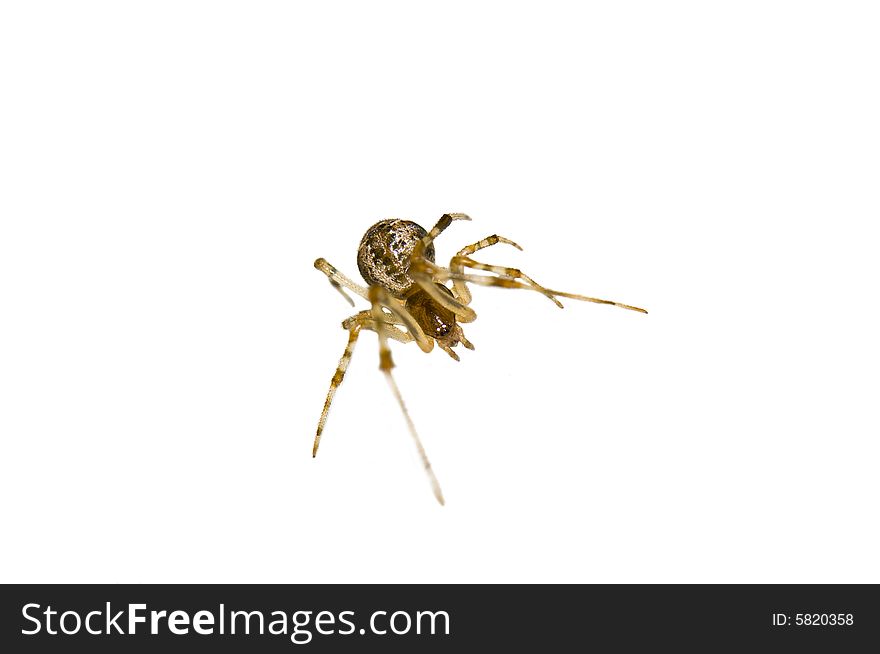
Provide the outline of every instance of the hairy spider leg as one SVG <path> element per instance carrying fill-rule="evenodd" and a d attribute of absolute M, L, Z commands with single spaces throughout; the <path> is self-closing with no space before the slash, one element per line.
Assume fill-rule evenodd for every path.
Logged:
<path fill-rule="evenodd" d="M 316 455 L 332 402 L 337 389 L 341 385 L 353 353 L 357 339 L 361 329 L 368 329 L 401 342 L 406 343 L 420 338 L 428 344 L 426 352 L 433 348 L 433 340 L 428 339 L 408 313 L 403 310 L 398 311 L 399 315 L 389 315 L 380 308 L 384 329 L 378 327 L 372 310 L 363 311 L 348 318 L 342 323 L 342 327 L 349 331 L 349 340 L 332 379 L 330 385 L 319 421 L 314 442 L 312 456 Z M 402 323 L 410 331 L 406 333 L 393 325 Z M 393 305 L 388 309 L 394 311 Z M 404 320 L 404 316 L 409 320 Z"/>
<path fill-rule="evenodd" d="M 460 220 L 470 221 L 471 219 L 467 214 L 461 213 L 448 213 L 442 215 L 435 225 L 421 240 L 423 248 L 427 248 L 453 221 Z"/>
<path fill-rule="evenodd" d="M 313 266 L 327 276 L 331 285 L 348 301 L 351 306 L 355 306 L 353 301 L 343 288 L 347 288 L 364 299 L 368 299 L 368 292 L 366 287 L 358 284 L 347 277 L 323 258 L 317 258 Z"/>
<path fill-rule="evenodd" d="M 441 505 L 445 503 L 440 486 L 420 438 L 404 402 L 403 398 L 391 372 L 394 366 L 393 360 L 387 342 L 387 316 L 382 307 L 392 302 L 383 288 L 376 286 L 371 286 L 369 290 L 370 300 L 372 304 L 372 315 L 378 327 L 377 332 L 378 336 L 380 360 L 380 369 L 385 376 L 390 388 L 402 411 L 426 473 L 428 477 L 435 497 Z"/>
<path fill-rule="evenodd" d="M 362 326 L 359 322 L 354 322 L 348 327 L 349 333 L 349 337 L 345 349 L 334 374 L 331 380 L 329 388 L 318 424 L 314 441 L 312 454 L 313 458 L 316 456 L 331 405 L 337 389 L 341 384 L 351 359 Z"/>
<path fill-rule="evenodd" d="M 405 309 L 401 302 L 391 297 L 386 293 L 382 303 L 391 313 L 393 317 L 392 323 L 404 325 L 422 350 L 429 353 L 433 347 L 433 341 L 427 338 L 417 323 Z M 330 282 L 352 305 L 354 304 L 350 297 L 346 294 L 342 287 L 347 288 L 370 302 L 369 288 L 356 283 L 342 273 L 323 258 L 318 258 L 314 263 L 315 268 L 327 275 Z"/>
<path fill-rule="evenodd" d="M 466 214 L 460 213 L 443 214 L 434 227 L 418 242 L 413 250 L 410 261 L 410 274 L 417 283 L 435 302 L 456 314 L 458 321 L 464 323 L 473 322 L 477 316 L 476 312 L 453 296 L 444 293 L 437 288 L 432 272 L 436 269 L 446 270 L 432 263 L 424 258 L 423 253 L 436 237 L 441 233 L 455 220 L 472 220 Z"/>
<path fill-rule="evenodd" d="M 517 268 L 514 268 L 484 264 L 476 261 L 466 256 L 461 256 L 457 255 L 452 258 L 449 269 L 455 273 L 462 274 L 464 267 L 495 273 L 501 276 L 512 280 L 521 279 L 534 290 L 539 292 L 546 296 L 560 308 L 563 308 L 562 303 L 547 289 L 541 285 Z"/>
<path fill-rule="evenodd" d="M 463 248 L 456 255 L 460 257 L 470 255 L 477 251 L 499 243 L 509 244 L 522 252 L 523 248 L 513 241 L 497 234 L 494 234 Z M 469 305 L 472 299 L 470 292 L 465 282 L 458 280 L 453 280 L 453 291 L 457 299 L 465 305 Z M 459 273 L 465 272 L 462 266 L 455 267 L 455 258 L 453 258 L 449 267 L 452 272 Z"/>
<path fill-rule="evenodd" d="M 390 296 L 384 288 L 377 286 L 371 286 L 369 290 L 369 299 L 373 306 L 373 315 L 378 324 L 379 318 L 375 318 L 377 304 L 381 315 L 381 325 L 387 326 L 390 321 L 404 326 L 423 352 L 427 353 L 433 350 L 434 340 L 426 336 L 414 317 L 410 314 L 399 300 Z M 377 333 L 382 337 L 385 331 L 377 328 Z M 393 320 L 389 321 L 389 314 L 382 309 L 387 309 L 391 314 Z"/>
<path fill-rule="evenodd" d="M 362 328 L 377 332 L 378 328 L 370 310 L 365 310 L 346 319 L 342 324 L 343 329 L 349 329 L 356 323 Z M 390 315 L 386 314 L 386 327 L 388 336 L 400 342 L 407 343 L 415 340 L 409 333 L 399 329 L 393 325 L 397 324 L 401 324 L 399 320 Z"/>
<path fill-rule="evenodd" d="M 554 296 L 564 297 L 589 302 L 616 306 L 625 309 L 647 314 L 648 310 L 614 301 L 602 299 L 545 288 L 537 288 L 532 285 L 520 283 L 509 277 L 495 277 L 456 273 L 437 267 L 434 271 L 435 278 L 439 281 L 458 280 L 486 286 L 496 286 L 504 288 L 522 289 L 539 291 L 543 290 Z"/>
<path fill-rule="evenodd" d="M 316 431 L 312 454 L 315 458 L 333 399 L 338 388 L 342 382 L 351 359 L 360 330 L 367 329 L 374 331 L 378 331 L 371 311 L 366 310 L 352 316 L 343 321 L 342 327 L 349 331 L 349 339 L 335 372 L 331 380 L 330 385 Z M 404 343 L 412 342 L 413 338 L 410 334 L 399 329 L 390 324 L 386 324 L 387 336 Z M 387 323 L 395 322 L 397 320 L 387 315 Z"/>
<path fill-rule="evenodd" d="M 410 274 L 417 284 L 423 290 L 437 303 L 455 314 L 458 322 L 465 323 L 473 322 L 477 317 L 476 312 L 457 299 L 452 295 L 444 293 L 437 288 L 436 283 L 442 281 L 438 274 L 447 274 L 451 271 L 431 263 L 424 259 L 413 259 L 410 268 Z"/>

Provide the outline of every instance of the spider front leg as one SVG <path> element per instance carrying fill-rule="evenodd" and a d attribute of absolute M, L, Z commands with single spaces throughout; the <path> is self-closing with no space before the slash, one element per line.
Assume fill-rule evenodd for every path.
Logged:
<path fill-rule="evenodd" d="M 448 275 L 440 272 L 438 276 L 444 279 L 451 279 L 457 296 L 465 303 L 469 303 L 471 298 L 466 282 L 510 288 L 526 288 L 540 292 L 554 302 L 558 307 L 563 308 L 556 296 L 568 297 L 573 299 L 611 305 L 640 312 L 647 313 L 644 309 L 612 301 L 552 290 L 544 287 L 518 269 L 484 264 L 471 259 L 468 255 L 498 243 L 505 243 L 522 250 L 515 242 L 495 234 L 463 248 L 451 260 Z M 483 276 L 466 275 L 464 271 L 465 267 L 494 273 L 502 276 L 498 278 Z M 521 279 L 525 284 L 516 283 L 516 279 Z"/>
<path fill-rule="evenodd" d="M 418 259 L 413 258 L 410 267 L 410 274 L 417 284 L 423 290 L 438 304 L 455 314 L 458 322 L 465 323 L 473 322 L 477 316 L 475 311 L 451 293 L 445 293 L 439 289 L 437 284 L 445 279 L 451 279 L 444 276 L 451 272 L 422 258 Z"/>
<path fill-rule="evenodd" d="M 452 273 L 460 275 L 463 273 L 465 267 L 495 273 L 505 278 L 512 280 L 521 279 L 529 287 L 543 294 L 560 308 L 564 308 L 562 304 L 554 295 L 554 294 L 517 268 L 499 266 L 484 264 L 474 260 L 469 257 L 459 254 L 452 258 L 449 268 Z M 461 288 L 465 286 L 463 280 L 457 280 Z M 456 280 L 452 281 L 455 285 Z"/>
<path fill-rule="evenodd" d="M 444 214 L 430 231 L 416 244 L 411 256 L 409 273 L 419 286 L 423 290 L 437 303 L 455 314 L 459 322 L 465 323 L 472 322 L 476 319 L 476 312 L 467 305 L 470 300 L 464 301 L 451 294 L 444 293 L 437 287 L 434 277 L 434 270 L 446 270 L 424 257 L 424 253 L 436 237 L 441 233 L 455 220 L 470 220 L 470 217 L 462 213 L 455 213 L 451 214 Z"/>
<path fill-rule="evenodd" d="M 422 239 L 422 247 L 427 248 L 453 221 L 460 220 L 470 221 L 471 219 L 467 214 L 461 213 L 449 213 L 441 215 L 441 217 L 430 231 Z"/>
<path fill-rule="evenodd" d="M 318 258 L 314 263 L 314 267 L 325 274 L 328 278 L 331 285 L 348 301 L 351 306 L 354 306 L 354 302 L 351 298 L 345 291 L 343 287 L 347 288 L 363 298 L 368 300 L 368 293 L 367 288 L 353 281 L 339 271 L 323 258 Z"/>
<path fill-rule="evenodd" d="M 509 277 L 493 277 L 477 275 L 454 273 L 445 269 L 437 269 L 436 278 L 440 281 L 457 280 L 487 286 L 496 286 L 504 288 L 508 288 L 545 291 L 553 296 L 565 297 L 582 301 L 610 305 L 646 314 L 647 310 L 634 306 L 608 300 L 602 299 L 545 288 L 537 288 L 533 285 L 520 283 Z"/>
<path fill-rule="evenodd" d="M 424 258 L 423 254 L 431 243 L 455 220 L 472 220 L 466 213 L 450 213 L 442 215 L 435 225 L 421 240 L 415 247 L 411 257 L 411 264 L 410 273 L 422 289 L 437 302 L 442 306 L 455 313 L 460 322 L 471 322 L 476 319 L 476 314 L 473 310 L 466 306 L 470 300 L 462 301 L 456 296 L 451 297 L 438 290 L 432 280 L 432 270 L 439 267 Z"/>
<path fill-rule="evenodd" d="M 402 302 L 390 296 L 384 288 L 377 286 L 370 286 L 367 298 L 372 304 L 372 313 L 377 326 L 388 325 L 392 323 L 400 324 L 406 327 L 408 333 L 425 354 L 433 350 L 434 340 L 427 337 L 415 319 L 406 309 Z M 386 332 L 380 328 L 376 330 L 380 338 L 380 346 L 384 341 Z"/>
<path fill-rule="evenodd" d="M 457 254 L 458 257 L 465 257 L 475 252 L 499 243 L 509 244 L 522 252 L 522 247 L 513 241 L 496 234 L 494 234 L 475 243 L 462 248 Z M 470 304 L 472 297 L 466 283 L 457 279 L 453 279 L 453 288 L 457 299 L 465 305 Z M 460 265 L 456 265 L 456 261 L 454 257 L 450 264 L 450 270 L 451 272 L 460 274 L 464 272 L 464 267 Z"/>

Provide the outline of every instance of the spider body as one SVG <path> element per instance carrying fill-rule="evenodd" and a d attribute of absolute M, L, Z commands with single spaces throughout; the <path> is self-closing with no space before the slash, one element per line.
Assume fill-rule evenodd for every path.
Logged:
<path fill-rule="evenodd" d="M 427 339 L 437 342 L 444 350 L 454 347 L 460 342 L 467 343 L 462 330 L 457 324 L 455 313 L 433 299 L 410 274 L 413 256 L 419 248 L 423 260 L 430 264 L 435 263 L 435 249 L 432 241 L 427 247 L 419 247 L 429 232 L 413 221 L 397 219 L 387 219 L 378 222 L 368 229 L 361 240 L 357 255 L 358 270 L 369 286 L 378 286 L 386 290 L 393 297 L 404 302 L 404 308 L 419 326 Z M 438 283 L 434 283 L 439 292 L 453 296 L 449 289 Z"/>
<path fill-rule="evenodd" d="M 368 229 L 361 240 L 357 255 L 357 267 L 368 286 L 361 286 L 344 275 L 322 258 L 315 260 L 315 267 L 327 276 L 331 284 L 354 306 L 345 288 L 368 300 L 372 308 L 352 315 L 341 324 L 349 333 L 349 339 L 331 383 L 319 421 L 312 456 L 316 455 L 333 397 L 342 382 L 361 330 L 373 330 L 378 334 L 380 369 L 385 375 L 403 413 L 438 501 L 444 503 L 440 488 L 391 372 L 394 365 L 387 342 L 388 337 L 404 343 L 414 341 L 426 354 L 436 345 L 458 362 L 459 356 L 452 348 L 460 344 L 473 351 L 474 346 L 466 339 L 461 324 L 474 321 L 477 315 L 469 305 L 472 299 L 468 284 L 537 291 L 562 308 L 558 296 L 610 305 L 645 313 L 644 309 L 615 302 L 545 288 L 518 269 L 480 263 L 469 256 L 475 252 L 502 242 L 522 250 L 514 241 L 495 234 L 463 248 L 451 259 L 448 267 L 437 265 L 433 241 L 455 220 L 471 220 L 465 213 L 443 214 L 430 232 L 410 220 L 392 219 L 381 220 Z M 472 274 L 473 270 L 492 273 L 488 275 Z"/>

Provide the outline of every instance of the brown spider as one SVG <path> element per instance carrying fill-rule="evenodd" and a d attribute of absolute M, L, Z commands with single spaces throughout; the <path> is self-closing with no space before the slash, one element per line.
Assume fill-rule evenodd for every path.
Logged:
<path fill-rule="evenodd" d="M 321 257 L 313 265 L 329 278 L 330 283 L 354 306 L 354 302 L 345 292 L 344 287 L 371 302 L 371 309 L 359 312 L 343 321 L 341 326 L 349 332 L 349 339 L 331 382 L 318 425 L 313 447 L 313 458 L 317 452 L 332 400 L 343 379 L 361 329 L 373 330 L 378 333 L 380 366 L 404 415 L 437 499 L 442 506 L 444 501 L 440 487 L 391 372 L 394 365 L 387 341 L 389 337 L 404 343 L 415 341 L 424 352 L 430 352 L 436 344 L 458 362 L 460 356 L 452 349 L 460 343 L 471 351 L 475 347 L 466 339 L 460 323 L 474 322 L 477 314 L 468 306 L 472 299 L 467 283 L 538 291 L 562 308 L 557 296 L 610 305 L 645 313 L 644 309 L 624 304 L 545 288 L 518 269 L 484 264 L 469 258 L 474 252 L 501 242 L 522 250 L 516 243 L 496 234 L 464 247 L 452 258 L 447 268 L 435 264 L 434 239 L 455 220 L 471 220 L 465 213 L 443 214 L 430 232 L 410 220 L 385 219 L 371 226 L 360 242 L 357 258 L 358 268 L 368 287 L 356 284 Z M 498 277 L 465 273 L 466 268 L 493 273 Z M 445 284 L 452 281 L 451 289 Z"/>

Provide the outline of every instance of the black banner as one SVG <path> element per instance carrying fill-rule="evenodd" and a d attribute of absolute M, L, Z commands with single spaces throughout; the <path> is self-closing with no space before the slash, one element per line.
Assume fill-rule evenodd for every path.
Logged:
<path fill-rule="evenodd" d="M 730 644 L 753 648 L 844 651 L 880 643 L 880 596 L 877 585 L 8 585 L 2 587 L 0 652 L 90 651 L 115 652 L 137 650 L 169 652 L 208 648 L 212 651 L 347 651 L 380 648 L 384 651 L 446 651 L 469 646 L 510 647 L 520 651 L 574 650 L 598 645 L 623 649 L 648 645 L 707 652 Z"/>

